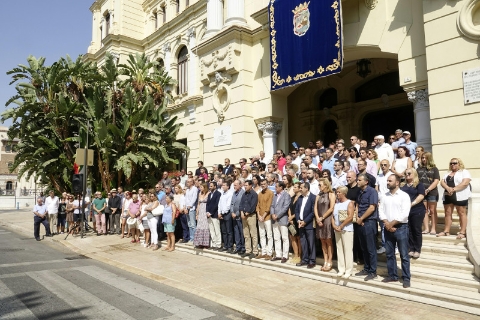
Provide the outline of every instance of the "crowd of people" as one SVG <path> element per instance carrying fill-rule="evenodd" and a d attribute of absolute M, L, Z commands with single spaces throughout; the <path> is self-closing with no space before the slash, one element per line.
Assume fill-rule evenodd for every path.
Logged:
<path fill-rule="evenodd" d="M 159 250 L 159 240 L 167 239 L 167 245 L 162 249 L 171 252 L 175 250 L 175 243 L 179 241 L 196 247 L 239 255 L 245 258 L 295 263 L 299 267 L 315 268 L 317 251 L 322 253 L 324 263 L 319 269 L 328 273 L 332 269 L 335 247 L 337 259 L 338 277 L 348 278 L 353 275 L 354 263 L 363 264 L 363 270 L 355 274 L 366 281 L 377 278 L 377 255 L 386 254 L 388 275 L 382 282 L 398 281 L 396 253 L 400 256 L 404 288 L 410 287 L 410 259 L 420 259 L 423 235 L 449 236 L 454 208 L 460 217 L 460 230 L 456 236 L 459 240 L 465 238 L 467 201 L 470 196 L 470 175 L 460 158 L 452 158 L 449 163 L 449 171 L 441 178 L 431 153 L 410 140 L 411 132 L 398 130 L 386 141 L 383 135 L 376 136 L 371 144 L 352 135 L 348 148 L 342 138 L 326 147 L 321 140 L 296 148 L 286 155 L 279 149 L 270 159 L 262 152 L 247 159 L 242 157 L 236 166 L 227 157 L 222 164 L 215 164 L 209 171 L 200 160 L 195 172 L 182 170 L 180 176 L 170 177 L 167 171 L 153 189 L 125 191 L 120 187 L 109 191 L 106 198 L 98 190 L 93 200 L 64 193 L 59 200 L 51 190 L 44 202 L 40 197 L 34 209 L 35 219 L 35 238 L 39 240 L 39 224 L 44 223 L 48 234 L 79 231 L 81 213 L 94 218 L 93 230 L 99 236 L 109 234 L 129 238 L 132 243 L 140 243 L 140 234 L 144 235 L 144 247 Z M 437 234 L 437 203 L 440 197 L 438 183 L 445 191 L 442 196 L 445 212 L 445 229 Z"/>

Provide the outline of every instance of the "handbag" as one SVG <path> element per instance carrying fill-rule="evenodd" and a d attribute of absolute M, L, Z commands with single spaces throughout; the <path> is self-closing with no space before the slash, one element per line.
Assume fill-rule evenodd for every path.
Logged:
<path fill-rule="evenodd" d="M 141 232 L 143 233 L 145 229 L 143 225 L 143 222 L 141 220 L 137 220 L 137 227 L 140 231 Z"/>
<path fill-rule="evenodd" d="M 164 206 L 162 205 L 158 205 L 156 208 L 151 211 L 153 215 L 154 216 L 158 216 L 162 215 L 164 210 Z"/>
<path fill-rule="evenodd" d="M 353 215 L 352 222 L 355 223 L 357 222 L 358 212 L 355 210 Z"/>
<path fill-rule="evenodd" d="M 180 215 L 180 211 L 177 207 L 175 215 L 175 219 L 177 219 Z"/>
<path fill-rule="evenodd" d="M 298 233 L 297 232 L 295 228 L 292 224 L 289 224 L 288 229 L 292 236 L 294 236 Z"/>
<path fill-rule="evenodd" d="M 338 215 L 340 223 L 344 222 L 348 217 L 348 211 L 346 210 L 339 210 L 338 213 Z"/>

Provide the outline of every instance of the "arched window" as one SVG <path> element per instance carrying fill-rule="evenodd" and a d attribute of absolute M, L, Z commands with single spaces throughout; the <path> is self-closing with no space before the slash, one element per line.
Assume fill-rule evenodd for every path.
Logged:
<path fill-rule="evenodd" d="M 13 167 L 13 162 L 9 162 L 7 163 L 9 171 L 11 171 L 11 170 Z"/>
<path fill-rule="evenodd" d="M 105 27 L 106 25 L 105 35 L 108 35 L 110 32 L 110 15 L 108 12 L 105 16 Z"/>
<path fill-rule="evenodd" d="M 13 189 L 13 185 L 12 181 L 7 181 L 6 184 L 6 189 L 7 191 L 11 191 Z"/>
<path fill-rule="evenodd" d="M 319 109 L 322 110 L 326 108 L 329 109 L 338 104 L 337 99 L 337 90 L 334 88 L 329 88 L 323 92 L 319 99 Z"/>
<path fill-rule="evenodd" d="M 164 65 L 164 60 L 160 58 L 158 60 L 157 58 L 157 63 L 158 63 L 156 67 L 157 70 L 159 71 L 163 70 L 165 66 Z"/>
<path fill-rule="evenodd" d="M 179 94 L 183 94 L 187 92 L 188 88 L 187 84 L 188 76 L 188 50 L 186 46 L 183 46 L 178 55 L 178 69 L 177 78 L 178 82 L 177 93 Z"/>

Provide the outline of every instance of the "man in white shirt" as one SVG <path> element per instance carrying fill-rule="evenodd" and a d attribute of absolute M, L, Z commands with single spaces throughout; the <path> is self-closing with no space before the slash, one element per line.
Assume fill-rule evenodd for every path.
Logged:
<path fill-rule="evenodd" d="M 390 169 L 390 164 L 388 160 L 384 159 L 380 163 L 381 172 L 378 174 L 376 182 L 377 182 L 377 188 L 379 195 L 380 202 L 382 195 L 386 194 L 389 190 L 387 186 L 387 178 L 394 173 Z M 381 247 L 377 250 L 377 254 L 382 254 L 386 252 L 385 245 L 385 234 L 383 222 L 382 220 L 379 220 L 381 231 L 382 238 Z"/>
<path fill-rule="evenodd" d="M 34 219 L 34 236 L 37 241 L 41 240 L 39 235 L 40 231 L 40 224 L 43 224 L 45 228 L 46 234 L 47 237 L 51 237 L 52 235 L 50 231 L 49 223 L 47 217 L 47 209 L 43 202 L 43 200 L 40 196 L 37 200 L 37 204 L 35 205 L 33 209 Z"/>
<path fill-rule="evenodd" d="M 193 177 L 192 178 L 187 179 L 187 188 L 185 194 L 185 205 L 188 212 L 187 220 L 188 224 L 189 232 L 189 239 L 183 239 L 183 243 L 189 242 L 193 242 L 194 237 L 196 228 L 196 204 L 198 193 L 198 189 L 194 185 Z"/>
<path fill-rule="evenodd" d="M 222 183 L 222 187 L 221 194 L 218 206 L 218 218 L 220 222 L 220 226 L 223 243 L 223 247 L 218 251 L 227 251 L 227 253 L 233 253 L 233 224 L 230 207 L 231 207 L 233 193 L 230 189 L 230 181 L 226 181 Z"/>
<path fill-rule="evenodd" d="M 411 204 L 410 198 L 408 194 L 399 189 L 400 178 L 395 175 L 390 175 L 387 180 L 387 187 L 390 191 L 382 195 L 379 206 L 379 219 L 383 221 L 385 228 L 385 240 L 387 263 L 388 276 L 381 281 L 386 283 L 398 281 L 397 264 L 395 254 L 396 245 L 400 254 L 402 271 L 403 287 L 410 288 L 410 258 L 408 254 L 409 240 L 409 233 L 408 220 Z"/>
<path fill-rule="evenodd" d="M 49 195 L 45 200 L 45 205 L 47 210 L 48 216 L 48 221 L 51 229 L 50 233 L 55 234 L 55 227 L 57 226 L 57 222 L 59 203 L 59 199 L 58 197 L 54 195 L 54 191 L 50 189 L 49 194 Z"/>
<path fill-rule="evenodd" d="M 310 193 L 314 194 L 316 196 L 318 195 L 320 191 L 318 182 L 315 178 L 315 174 L 314 169 L 310 168 L 307 171 L 307 179 L 310 185 Z"/>
<path fill-rule="evenodd" d="M 183 190 L 185 188 L 186 180 L 187 182 L 188 177 L 185 172 L 185 169 L 181 169 L 180 184 Z"/>
<path fill-rule="evenodd" d="M 359 140 L 357 136 L 353 136 L 350 138 L 351 146 L 356 148 L 358 152 L 360 149 Z"/>
<path fill-rule="evenodd" d="M 303 159 L 303 161 L 307 167 L 307 168 L 311 168 L 313 169 L 318 168 L 317 166 L 312 163 L 312 159 L 310 155 L 306 155 Z"/>
<path fill-rule="evenodd" d="M 375 151 L 377 152 L 378 160 L 380 161 L 384 159 L 388 160 L 390 164 L 392 164 L 394 160 L 394 153 L 392 147 L 387 143 L 385 143 L 385 139 L 383 135 L 379 135 L 375 137 L 376 144 Z"/>
<path fill-rule="evenodd" d="M 293 150 L 290 154 L 292 158 L 292 164 L 296 164 L 298 167 L 299 169 L 302 161 L 302 159 L 299 155 L 298 157 L 298 153 L 297 150 Z"/>
<path fill-rule="evenodd" d="M 338 160 L 336 160 L 334 164 L 334 173 L 331 178 L 332 178 L 332 188 L 336 189 L 342 186 L 346 186 L 347 185 L 346 174 L 343 170 L 344 166 L 342 161 Z"/>
<path fill-rule="evenodd" d="M 265 164 L 268 165 L 271 161 L 271 159 L 267 158 L 265 153 L 264 151 L 260 151 L 260 155 L 259 160 L 260 162 Z"/>

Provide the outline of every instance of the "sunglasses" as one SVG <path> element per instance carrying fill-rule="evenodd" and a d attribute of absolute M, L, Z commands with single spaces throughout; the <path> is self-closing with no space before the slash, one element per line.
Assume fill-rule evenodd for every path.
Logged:
<path fill-rule="evenodd" d="M 406 175 L 409 176 L 413 174 L 411 172 L 407 172 Z"/>
<path fill-rule="evenodd" d="M 450 165 L 456 165 L 459 163 L 457 162 L 450 162 Z"/>
<path fill-rule="evenodd" d="M 382 166 L 388 166 L 388 164 L 379 164 Z"/>

